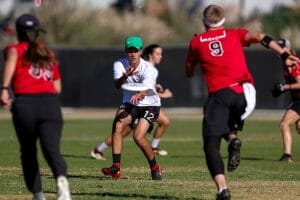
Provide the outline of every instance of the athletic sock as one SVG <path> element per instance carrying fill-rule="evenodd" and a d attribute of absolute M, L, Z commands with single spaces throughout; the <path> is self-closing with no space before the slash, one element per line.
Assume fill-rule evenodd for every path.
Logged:
<path fill-rule="evenodd" d="M 104 142 L 101 143 L 101 144 L 96 147 L 96 148 L 98 151 L 103 153 L 108 147 L 109 149 L 109 146 Z"/>
<path fill-rule="evenodd" d="M 158 170 L 159 169 L 159 165 L 157 163 L 155 157 L 153 160 L 149 161 L 150 169 L 153 170 Z"/>
<path fill-rule="evenodd" d="M 160 138 L 153 138 L 151 142 L 151 147 L 153 148 L 157 148 L 160 140 Z"/>
<path fill-rule="evenodd" d="M 113 154 L 113 166 L 114 166 L 119 169 L 120 169 L 120 166 L 121 154 Z"/>
<path fill-rule="evenodd" d="M 219 194 L 224 190 L 229 188 L 226 187 L 222 187 L 224 188 L 220 188 L 218 192 Z"/>
<path fill-rule="evenodd" d="M 288 154 L 284 153 L 285 158 L 286 157 L 289 157 L 290 159 L 291 155 L 292 154 Z"/>

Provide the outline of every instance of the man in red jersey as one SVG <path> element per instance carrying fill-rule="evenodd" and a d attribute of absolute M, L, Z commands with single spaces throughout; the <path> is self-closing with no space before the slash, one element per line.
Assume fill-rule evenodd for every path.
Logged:
<path fill-rule="evenodd" d="M 186 60 L 186 75 L 191 78 L 194 74 L 196 65 L 199 63 L 208 89 L 209 95 L 204 109 L 203 130 L 204 151 L 206 158 L 206 162 L 211 175 L 217 187 L 217 200 L 226 199 L 230 199 L 230 193 L 226 181 L 224 173 L 224 166 L 220 152 L 220 146 L 222 138 L 226 139 L 229 143 L 228 148 L 228 162 L 227 171 L 233 171 L 238 167 L 240 160 L 240 154 L 241 142 L 237 137 L 237 131 L 242 129 L 243 125 L 243 121 L 251 112 L 255 106 L 255 91 L 253 78 L 248 69 L 243 50 L 243 46 L 249 46 L 253 43 L 260 43 L 265 47 L 270 49 L 280 57 L 286 65 L 290 66 L 295 64 L 298 58 L 286 52 L 268 35 L 261 33 L 256 33 L 243 29 L 225 29 L 224 25 L 225 19 L 224 11 L 222 7 L 215 5 L 208 5 L 203 12 L 203 21 L 206 31 L 197 35 L 190 41 L 188 53 Z"/>

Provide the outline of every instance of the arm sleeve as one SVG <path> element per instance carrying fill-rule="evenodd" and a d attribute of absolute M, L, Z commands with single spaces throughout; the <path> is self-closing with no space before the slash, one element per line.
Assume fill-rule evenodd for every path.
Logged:
<path fill-rule="evenodd" d="M 150 69 L 146 71 L 145 76 L 142 82 L 143 84 L 147 85 L 149 89 L 148 93 L 149 97 L 150 95 L 154 95 L 157 94 L 155 87 L 156 83 L 156 80 L 158 73 L 155 69 L 148 68 Z"/>
<path fill-rule="evenodd" d="M 52 67 L 53 73 L 53 80 L 57 80 L 61 78 L 61 75 L 59 70 L 58 65 L 53 65 L 53 69 Z"/>
<path fill-rule="evenodd" d="M 245 36 L 249 31 L 245 29 L 237 29 L 238 34 L 241 42 L 242 46 L 250 46 L 251 44 L 251 42 L 250 41 L 246 41 L 245 38 Z"/>
<path fill-rule="evenodd" d="M 292 77 L 296 79 L 299 75 L 300 77 L 300 61 L 298 61 L 295 67 L 292 68 L 291 75 L 294 76 Z"/>
<path fill-rule="evenodd" d="M 124 68 L 122 63 L 118 61 L 116 61 L 115 63 L 114 61 L 113 68 L 113 76 L 114 80 L 116 80 L 122 77 L 125 72 L 126 72 Z"/>

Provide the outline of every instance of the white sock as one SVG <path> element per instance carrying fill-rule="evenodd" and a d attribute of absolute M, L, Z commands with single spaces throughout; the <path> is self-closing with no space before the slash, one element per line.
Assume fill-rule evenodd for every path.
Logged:
<path fill-rule="evenodd" d="M 160 138 L 153 138 L 151 144 L 152 149 L 153 148 L 157 148 L 160 140 Z"/>
<path fill-rule="evenodd" d="M 98 151 L 102 152 L 102 153 L 108 148 L 110 147 L 104 142 L 101 143 L 101 144 L 96 147 Z"/>

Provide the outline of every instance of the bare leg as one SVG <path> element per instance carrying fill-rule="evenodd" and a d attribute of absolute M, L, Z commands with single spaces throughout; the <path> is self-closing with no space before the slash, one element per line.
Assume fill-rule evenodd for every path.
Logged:
<path fill-rule="evenodd" d="M 161 110 L 158 117 L 157 121 L 159 125 L 157 127 L 155 130 L 154 135 L 153 137 L 156 138 L 161 138 L 165 131 L 168 127 L 170 123 L 170 120 L 169 119 L 163 111 Z"/>
<path fill-rule="evenodd" d="M 148 121 L 140 117 L 139 122 L 133 134 L 134 140 L 139 147 L 140 148 L 147 159 L 149 161 L 153 159 L 154 159 L 154 154 L 153 152 L 150 144 L 146 137 L 146 134 L 149 127 L 149 125 Z"/>
<path fill-rule="evenodd" d="M 294 111 L 290 109 L 288 110 L 287 110 L 280 123 L 280 128 L 282 136 L 283 144 L 283 150 L 285 154 L 291 155 L 292 151 L 292 142 L 291 129 L 291 125 L 299 120 L 299 115 Z M 298 122 L 297 124 L 296 122 L 296 128 L 297 126 Z"/>
<path fill-rule="evenodd" d="M 152 180 L 160 180 L 162 179 L 161 175 L 161 171 L 159 166 L 157 162 L 156 161 L 155 156 L 153 152 L 150 144 L 146 137 L 146 134 L 149 127 L 150 126 L 148 121 L 142 118 L 140 118 L 137 126 L 135 130 L 134 129 L 133 137 L 135 142 L 139 147 L 142 151 L 148 161 L 149 165 L 150 165 L 151 173 Z"/>

